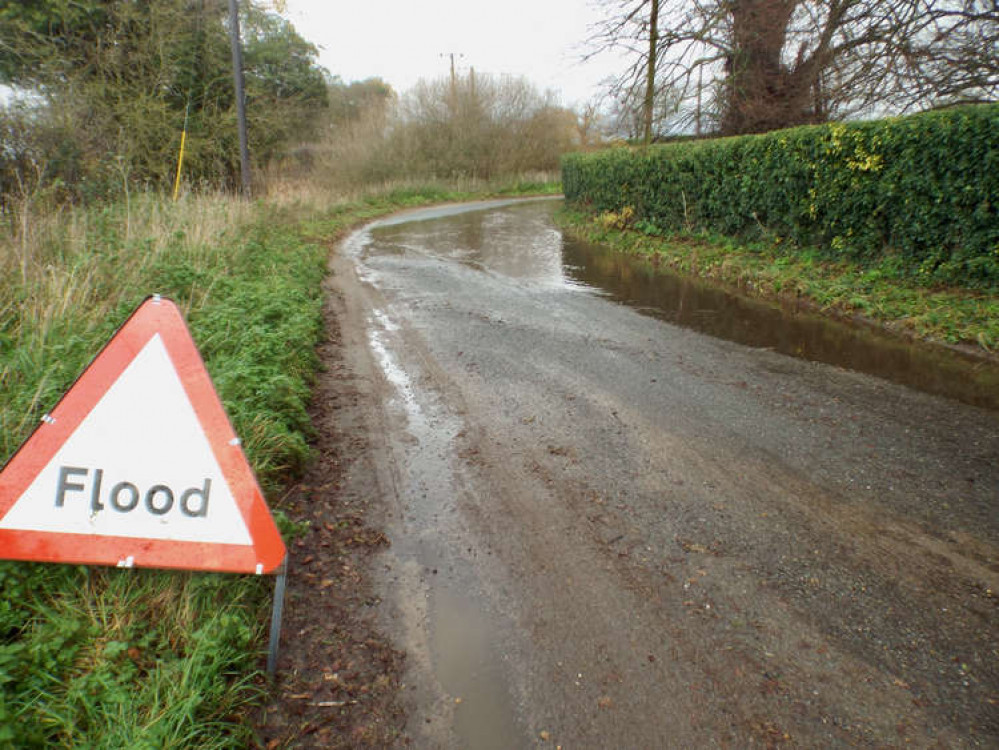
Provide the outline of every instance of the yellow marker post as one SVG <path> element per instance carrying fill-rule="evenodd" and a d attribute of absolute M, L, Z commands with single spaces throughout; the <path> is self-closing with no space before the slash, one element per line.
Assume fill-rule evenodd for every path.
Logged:
<path fill-rule="evenodd" d="M 188 124 L 189 102 L 185 110 L 185 119 L 181 139 L 173 195 L 174 202 L 178 199 L 183 159 L 185 151 L 187 126 Z"/>

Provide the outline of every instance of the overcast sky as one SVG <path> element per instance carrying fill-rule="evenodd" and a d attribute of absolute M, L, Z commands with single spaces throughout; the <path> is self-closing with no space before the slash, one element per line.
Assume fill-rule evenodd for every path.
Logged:
<path fill-rule="evenodd" d="M 606 57 L 584 64 L 580 60 L 591 25 L 599 16 L 593 0 L 349 0 L 287 0 L 287 15 L 301 35 L 320 48 L 320 64 L 347 82 L 380 76 L 402 94 L 421 78 L 435 78 L 449 74 L 449 53 L 455 53 L 457 66 L 464 72 L 473 66 L 478 73 L 524 75 L 541 89 L 555 89 L 561 93 L 562 103 L 568 106 L 587 101 L 598 92 L 600 81 L 620 69 L 620 63 Z"/>

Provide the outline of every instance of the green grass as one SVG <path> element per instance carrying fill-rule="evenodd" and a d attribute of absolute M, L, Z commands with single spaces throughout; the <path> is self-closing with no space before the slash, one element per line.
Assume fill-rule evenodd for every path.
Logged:
<path fill-rule="evenodd" d="M 333 239 L 358 223 L 405 207 L 487 196 L 440 187 L 403 186 L 391 191 L 333 201 L 328 195 L 248 203 L 217 195 L 187 196 L 175 204 L 155 194 L 133 196 L 128 204 L 32 212 L 30 205 L 0 230 L 0 459 L 6 461 L 116 329 L 147 294 L 159 293 L 174 299 L 183 310 L 213 380 L 283 531 L 295 528 L 280 512 L 278 497 L 309 458 L 312 429 L 307 410 L 319 362 L 314 350 L 323 335 L 321 283 Z M 252 576 L 91 568 L 0 561 L 0 748 L 243 748 L 254 742 L 247 716 L 261 701 L 267 686 L 260 673 L 272 582 Z M 488 195 L 557 192 L 557 185 L 512 183 L 488 188 Z"/>
<path fill-rule="evenodd" d="M 129 571 L 5 563 L 0 569 L 5 604 L 0 619 L 5 636 L 0 651 L 0 747 L 172 748 L 242 747 L 248 738 L 238 721 L 261 693 L 261 682 L 255 679 L 255 658 L 261 636 L 262 582 L 256 578 L 153 571 Z"/>
<path fill-rule="evenodd" d="M 320 293 L 327 248 L 303 240 L 291 225 L 265 205 L 251 206 L 217 196 L 192 198 L 175 205 L 149 194 L 129 205 L 70 210 L 36 218 L 32 236 L 6 234 L 5 258 L 17 257 L 17 267 L 4 274 L 0 359 L 0 458 L 7 459 L 140 300 L 154 291 L 175 299 L 187 315 L 191 330 L 262 485 L 272 495 L 308 458 L 310 384 L 317 366 L 314 346 L 321 334 Z M 128 571 L 7 562 L 0 563 L 0 686 L 0 747 L 185 748 L 245 747 L 251 738 L 241 718 L 259 698 L 263 686 L 258 673 L 261 640 L 269 607 L 270 581 L 249 577 L 154 571 Z"/>
<path fill-rule="evenodd" d="M 610 246 L 621 251 L 654 256 L 660 265 L 680 273 L 711 279 L 735 287 L 749 295 L 778 300 L 794 299 L 811 305 L 825 314 L 842 317 L 862 316 L 902 335 L 951 344 L 969 344 L 991 353 L 999 349 L 999 293 L 927 286 L 909 275 L 890 257 L 866 265 L 843 261 L 833 262 L 814 249 L 791 247 L 779 237 L 750 243 L 711 233 L 661 232 L 657 228 L 631 224 L 627 217 L 609 213 L 595 215 L 570 206 L 559 213 L 558 220 L 566 231 L 585 240 Z"/>

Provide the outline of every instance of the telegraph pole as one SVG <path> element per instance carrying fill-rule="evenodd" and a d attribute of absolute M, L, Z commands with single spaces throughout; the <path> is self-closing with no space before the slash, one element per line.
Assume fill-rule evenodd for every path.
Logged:
<path fill-rule="evenodd" d="M 455 61 L 456 56 L 460 58 L 464 56 L 462 53 L 450 52 L 445 53 L 441 53 L 439 57 L 448 57 L 450 60 L 450 89 L 452 101 L 456 98 L 457 83 L 457 79 Z"/>
<path fill-rule="evenodd" d="M 251 182 L 245 106 L 244 77 L 238 13 L 237 0 L 229 0 L 230 34 L 238 126 L 240 155 L 241 192 L 243 196 L 249 198 L 251 194 Z"/>

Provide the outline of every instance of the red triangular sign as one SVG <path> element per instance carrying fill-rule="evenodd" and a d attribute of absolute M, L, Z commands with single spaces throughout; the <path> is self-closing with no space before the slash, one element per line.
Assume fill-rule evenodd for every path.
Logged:
<path fill-rule="evenodd" d="M 285 560 L 285 546 L 179 309 L 170 300 L 155 297 L 147 299 L 129 318 L 0 473 L 0 557 L 20 560 L 255 573 L 271 573 Z"/>

